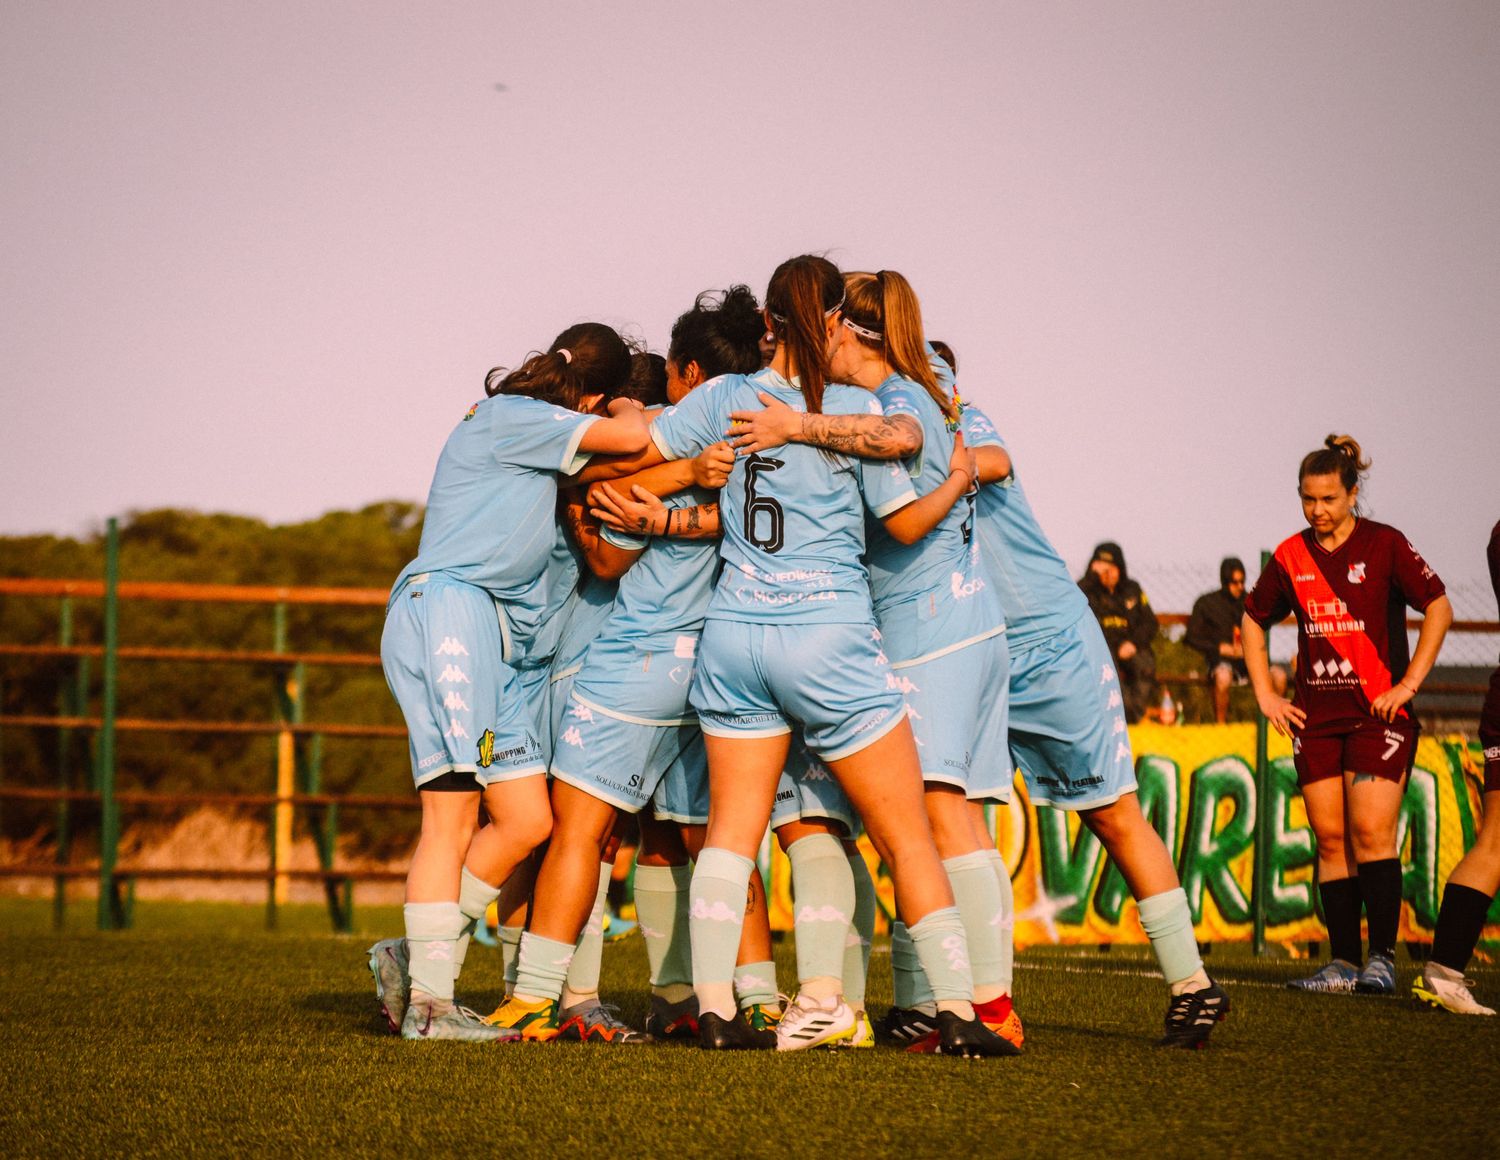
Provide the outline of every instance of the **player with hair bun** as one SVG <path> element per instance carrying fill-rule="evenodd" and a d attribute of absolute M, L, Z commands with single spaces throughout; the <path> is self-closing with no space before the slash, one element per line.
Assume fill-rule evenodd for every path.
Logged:
<path fill-rule="evenodd" d="M 1442 582 L 1400 531 L 1364 517 L 1359 505 L 1360 487 L 1369 466 L 1356 440 L 1346 435 L 1329 435 L 1323 447 L 1304 456 L 1298 471 L 1298 490 L 1308 529 L 1283 541 L 1247 598 L 1242 629 L 1245 659 L 1260 709 L 1277 731 L 1292 738 L 1295 768 L 1317 844 L 1318 885 L 1333 959 L 1317 972 L 1287 985 L 1304 992 L 1395 994 L 1395 956 L 1401 903 L 1401 869 L 1395 837 L 1404 789 L 1414 760 L 1419 726 L 1409 704 L 1434 664 L 1453 615 Z M 1294 703 L 1274 692 L 1269 671 L 1267 630 L 1291 612 L 1298 622 L 1297 698 Z M 1408 658 L 1405 607 L 1425 613 L 1415 650 Z M 1369 957 L 1361 969 L 1361 911 L 1368 919 Z"/>
<path fill-rule="evenodd" d="M 539 582 L 550 556 L 558 476 L 574 470 L 593 452 L 633 453 L 645 445 L 648 430 L 638 403 L 612 400 L 607 418 L 587 413 L 600 399 L 614 394 L 630 374 L 630 352 L 616 331 L 598 323 L 582 323 L 569 328 L 512 372 L 498 367 L 486 376 L 486 398 L 471 407 L 447 439 L 430 490 L 418 555 L 398 576 L 389 599 L 381 649 L 384 672 L 407 723 L 414 780 L 422 803 L 421 834 L 409 867 L 404 914 L 407 938 L 377 943 L 368 954 L 386 1016 L 405 1038 L 480 1041 L 513 1038 L 453 1002 L 457 949 L 509 875 L 551 832 L 543 752 L 516 666 L 536 638 L 545 593 Z M 484 905 L 460 905 L 466 886 Z M 492 824 L 477 828 L 481 802 Z"/>

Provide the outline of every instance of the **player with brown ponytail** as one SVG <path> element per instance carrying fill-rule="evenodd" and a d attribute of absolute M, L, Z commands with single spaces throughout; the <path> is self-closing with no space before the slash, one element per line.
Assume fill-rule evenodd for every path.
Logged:
<path fill-rule="evenodd" d="M 1395 834 L 1406 781 L 1415 756 L 1418 723 L 1408 704 L 1434 664 L 1453 614 L 1442 582 L 1400 531 L 1364 517 L 1359 505 L 1361 483 L 1370 465 L 1356 440 L 1346 435 L 1329 435 L 1323 446 L 1302 458 L 1297 485 L 1308 529 L 1282 542 L 1247 599 L 1242 627 L 1246 663 L 1261 711 L 1278 731 L 1293 739 L 1294 762 L 1318 849 L 1318 883 L 1333 960 L 1311 977 L 1288 984 L 1299 991 L 1393 994 L 1396 988 L 1394 961 L 1401 902 L 1401 872 Z M 1296 703 L 1277 695 L 1271 684 L 1266 632 L 1291 611 L 1299 627 Z M 1415 651 L 1409 658 L 1404 611 L 1407 605 L 1425 613 Z M 1361 911 L 1368 917 L 1369 957 L 1361 970 Z"/>

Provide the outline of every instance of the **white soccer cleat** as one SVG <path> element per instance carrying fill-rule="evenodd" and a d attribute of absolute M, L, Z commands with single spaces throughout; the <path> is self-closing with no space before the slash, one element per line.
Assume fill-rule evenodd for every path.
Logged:
<path fill-rule="evenodd" d="M 410 987 L 407 944 L 404 938 L 382 939 L 367 950 L 367 964 L 375 982 L 376 996 L 391 1032 L 400 1034 L 407 1005 L 407 998 Z"/>
<path fill-rule="evenodd" d="M 844 1046 L 855 1037 L 857 1025 L 855 1013 L 839 995 L 820 1002 L 809 997 L 799 995 L 783 1013 L 776 1029 L 776 1050 L 781 1051 L 800 1050 L 820 1046 L 835 1047 Z"/>
<path fill-rule="evenodd" d="M 1412 984 L 1412 996 L 1416 1003 L 1457 1014 L 1485 1016 L 1495 1016 L 1496 1010 L 1476 1002 L 1469 989 L 1472 981 L 1465 979 L 1456 972 L 1450 972 L 1436 964 L 1429 964 Z M 1441 977 L 1438 971 L 1456 976 L 1452 978 Z"/>

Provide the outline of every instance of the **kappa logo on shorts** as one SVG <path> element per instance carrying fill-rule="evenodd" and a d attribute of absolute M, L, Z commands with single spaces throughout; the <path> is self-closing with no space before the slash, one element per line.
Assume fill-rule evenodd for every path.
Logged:
<path fill-rule="evenodd" d="M 491 729 L 485 729 L 478 740 L 477 744 L 478 756 L 477 763 L 480 768 L 489 768 L 494 760 L 494 749 L 495 735 Z"/>
<path fill-rule="evenodd" d="M 592 711 L 589 706 L 576 701 L 570 710 L 570 714 L 575 720 L 592 723 L 595 719 Z"/>
<path fill-rule="evenodd" d="M 451 690 L 445 694 L 443 702 L 443 707 L 451 712 L 460 710 L 465 711 L 469 711 L 470 707 L 456 690 Z"/>
<path fill-rule="evenodd" d="M 581 734 L 576 726 L 571 726 L 562 734 L 560 739 L 565 743 L 578 748 L 584 748 L 584 742 Z"/>
<path fill-rule="evenodd" d="M 442 642 L 435 651 L 433 655 L 444 656 L 455 656 L 460 655 L 469 656 L 469 652 L 463 644 L 454 637 L 445 635 Z"/>
<path fill-rule="evenodd" d="M 469 678 L 463 670 L 455 665 L 447 664 L 437 678 L 437 683 L 471 683 Z"/>
<path fill-rule="evenodd" d="M 427 769 L 439 762 L 444 757 L 444 753 L 438 752 L 429 755 L 421 759 L 418 763 L 418 769 L 423 770 Z"/>
<path fill-rule="evenodd" d="M 921 691 L 920 687 L 916 685 L 908 678 L 889 671 L 887 677 L 887 689 L 899 690 L 903 695 L 915 691 Z"/>
<path fill-rule="evenodd" d="M 1131 757 L 1131 753 L 1129 744 L 1127 740 L 1123 739 L 1118 744 L 1115 756 L 1116 763 L 1129 761 Z"/>
<path fill-rule="evenodd" d="M 965 582 L 962 573 L 954 571 L 951 575 L 951 586 L 953 598 L 957 600 L 963 600 L 973 596 L 985 588 L 985 582 L 977 576 L 971 581 Z"/>
<path fill-rule="evenodd" d="M 1116 674 L 1113 665 L 1107 664 L 1102 666 L 1101 679 L 1101 685 L 1110 683 L 1116 680 Z"/>
<path fill-rule="evenodd" d="M 445 731 L 444 736 L 453 739 L 469 739 L 470 736 L 462 723 L 456 718 L 450 718 L 449 728 Z"/>
<path fill-rule="evenodd" d="M 1123 699 L 1118 689 L 1111 691 L 1107 700 L 1106 708 L 1111 709 L 1120 708 L 1123 704 Z"/>

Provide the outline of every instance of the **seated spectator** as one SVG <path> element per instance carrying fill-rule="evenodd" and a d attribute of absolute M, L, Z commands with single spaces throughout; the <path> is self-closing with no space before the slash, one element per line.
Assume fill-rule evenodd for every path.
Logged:
<path fill-rule="evenodd" d="M 1229 691 L 1232 685 L 1246 685 L 1248 681 L 1240 628 L 1244 610 L 1246 571 L 1239 558 L 1229 557 L 1220 562 L 1220 590 L 1202 594 L 1194 603 L 1184 642 L 1203 655 L 1208 682 L 1212 686 L 1215 719 L 1219 724 L 1228 721 Z M 1287 672 L 1282 666 L 1271 666 L 1271 677 L 1277 696 L 1284 696 L 1287 685 Z"/>
<path fill-rule="evenodd" d="M 1155 691 L 1155 660 L 1152 645 L 1158 626 L 1157 618 L 1139 584 L 1128 578 L 1122 550 L 1117 543 L 1105 542 L 1095 547 L 1087 572 L 1079 583 L 1102 630 L 1116 665 L 1126 719 L 1133 724 L 1142 719 Z"/>

